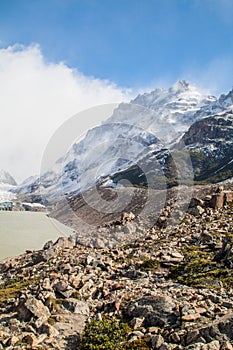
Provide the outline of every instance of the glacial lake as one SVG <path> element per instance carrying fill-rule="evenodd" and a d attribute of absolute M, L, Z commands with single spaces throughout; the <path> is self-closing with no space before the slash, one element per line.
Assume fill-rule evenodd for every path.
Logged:
<path fill-rule="evenodd" d="M 9 257 L 16 256 L 23 253 L 27 250 L 42 249 L 44 244 L 50 240 L 56 241 L 58 237 L 64 236 L 68 236 L 73 233 L 73 230 L 53 219 L 47 217 L 46 213 L 21 211 L 10 212 L 6 211 L 0 211 L 0 260 Z"/>

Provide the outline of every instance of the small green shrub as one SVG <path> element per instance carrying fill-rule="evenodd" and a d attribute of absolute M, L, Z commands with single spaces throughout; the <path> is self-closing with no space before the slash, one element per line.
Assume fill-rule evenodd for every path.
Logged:
<path fill-rule="evenodd" d="M 121 349 L 122 350 L 146 350 L 151 349 L 149 342 L 149 340 L 145 338 L 140 338 L 142 339 L 138 339 L 132 342 L 126 342 Z"/>
<path fill-rule="evenodd" d="M 138 265 L 138 268 L 144 271 L 155 270 L 159 267 L 159 263 L 158 261 L 153 259 L 145 258 L 143 262 L 142 263 Z"/>
<path fill-rule="evenodd" d="M 127 336 L 130 330 L 130 328 L 127 324 L 119 322 L 116 318 L 105 318 L 99 321 L 93 320 L 88 324 L 86 326 L 81 336 L 80 343 L 78 349 L 83 350 L 111 350 L 120 349 L 121 343 L 127 340 Z"/>
<path fill-rule="evenodd" d="M 78 349 L 81 350 L 143 350 L 147 350 L 151 348 L 149 345 L 150 341 L 146 338 L 140 338 L 133 341 L 129 342 L 129 336 L 132 330 L 127 324 L 121 322 L 115 318 L 106 317 L 102 320 L 98 321 L 93 320 L 88 324 L 86 326 L 82 334 L 81 333 L 80 341 Z"/>

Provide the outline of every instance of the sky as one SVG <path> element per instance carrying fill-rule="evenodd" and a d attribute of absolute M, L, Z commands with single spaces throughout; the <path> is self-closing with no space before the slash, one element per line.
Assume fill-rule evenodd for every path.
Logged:
<path fill-rule="evenodd" d="M 18 182 L 33 174 L 39 173 L 41 159 L 47 143 L 59 126 L 76 113 L 96 105 L 128 101 L 140 92 L 153 90 L 157 87 L 168 87 L 180 79 L 185 79 L 216 95 L 231 90 L 233 83 L 233 0 L 57 0 L 0 0 L 0 116 L 1 120 L 0 135 L 3 146 L 0 151 L 0 167 L 11 172 Z M 94 119 L 93 126 L 100 121 Z M 84 125 L 86 120 L 80 120 Z"/>

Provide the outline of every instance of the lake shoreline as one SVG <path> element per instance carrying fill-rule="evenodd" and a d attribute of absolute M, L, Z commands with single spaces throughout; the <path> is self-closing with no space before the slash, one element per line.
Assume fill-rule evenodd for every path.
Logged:
<path fill-rule="evenodd" d="M 10 257 L 21 255 L 27 250 L 35 250 L 42 249 L 45 243 L 50 240 L 54 241 L 63 236 L 68 236 L 74 233 L 72 229 L 62 224 L 56 220 L 48 217 L 47 213 L 43 212 L 19 211 L 0 211 L 0 261 Z"/>

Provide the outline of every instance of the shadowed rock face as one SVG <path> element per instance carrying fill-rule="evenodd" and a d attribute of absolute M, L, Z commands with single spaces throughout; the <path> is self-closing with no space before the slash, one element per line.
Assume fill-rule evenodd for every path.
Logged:
<path fill-rule="evenodd" d="M 183 140 L 186 146 L 196 143 L 202 144 L 205 143 L 207 144 L 213 142 L 217 143 L 218 139 L 227 140 L 232 141 L 233 137 L 233 132 L 232 128 L 233 124 L 233 114 L 227 113 L 219 116 L 208 117 L 194 123 L 185 134 L 183 137 Z"/>

